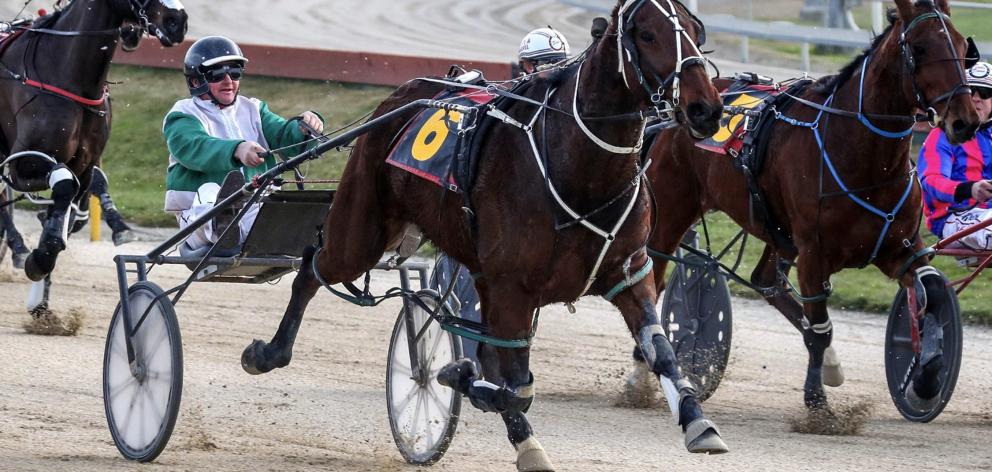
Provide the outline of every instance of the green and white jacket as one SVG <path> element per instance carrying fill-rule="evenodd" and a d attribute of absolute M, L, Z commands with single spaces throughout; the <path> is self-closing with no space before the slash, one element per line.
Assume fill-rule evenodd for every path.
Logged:
<path fill-rule="evenodd" d="M 210 182 L 221 183 L 230 171 L 240 169 L 248 180 L 266 171 L 276 164 L 275 156 L 268 156 L 263 164 L 253 168 L 246 167 L 234 157 L 234 151 L 240 142 L 253 141 L 268 149 L 285 147 L 304 141 L 304 136 L 295 120 L 287 120 L 269 110 L 267 104 L 260 100 L 239 95 L 233 105 L 221 108 L 209 100 L 190 98 L 176 102 L 164 119 L 163 132 L 170 153 L 166 184 L 165 212 L 178 212 L 190 208 L 197 190 L 202 184 Z M 304 151 L 302 144 L 298 149 L 286 149 L 288 155 L 294 155 Z"/>

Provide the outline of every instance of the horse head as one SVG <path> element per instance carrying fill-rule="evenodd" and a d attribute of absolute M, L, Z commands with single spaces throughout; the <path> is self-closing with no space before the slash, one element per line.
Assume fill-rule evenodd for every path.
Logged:
<path fill-rule="evenodd" d="M 970 97 L 970 90 L 967 84 L 965 69 L 978 60 L 978 51 L 971 39 L 964 38 L 950 22 L 950 12 L 947 0 L 917 0 L 895 0 L 897 8 L 893 29 L 901 28 L 901 34 L 890 39 L 889 45 L 900 48 L 905 74 L 911 79 L 904 81 L 905 91 L 917 105 L 932 117 L 932 122 L 940 126 L 952 144 L 962 143 L 972 138 L 981 121 Z"/>
<path fill-rule="evenodd" d="M 677 0 L 622 0 L 614 11 L 612 30 L 606 34 L 616 38 L 620 73 L 627 87 L 633 90 L 639 88 L 644 91 L 644 98 L 661 109 L 670 105 L 679 124 L 686 124 L 695 138 L 709 137 L 718 130 L 723 108 L 722 102 L 707 73 L 707 59 L 703 57 L 700 47 L 706 42 L 704 24 Z"/>
<path fill-rule="evenodd" d="M 158 38 L 163 46 L 170 47 L 183 41 L 188 26 L 187 22 L 188 16 L 180 0 L 114 0 L 126 21 L 136 23 L 138 33 L 147 33 Z M 133 39 L 133 35 L 129 38 L 126 30 L 122 29 L 122 34 L 125 34 L 125 49 L 129 46 L 128 39 Z"/>

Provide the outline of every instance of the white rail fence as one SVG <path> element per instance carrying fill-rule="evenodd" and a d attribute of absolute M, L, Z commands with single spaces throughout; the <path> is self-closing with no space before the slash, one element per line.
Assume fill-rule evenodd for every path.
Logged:
<path fill-rule="evenodd" d="M 892 1 L 870 0 L 871 6 L 872 30 L 856 30 L 800 25 L 784 21 L 765 22 L 739 18 L 728 14 L 698 14 L 709 32 L 723 33 L 741 36 L 740 57 L 741 62 L 749 62 L 749 39 L 753 38 L 799 44 L 801 67 L 803 71 L 810 71 L 810 45 L 832 46 L 861 49 L 870 45 L 874 32 L 882 32 L 885 24 L 885 5 L 891 5 Z M 610 8 L 602 4 L 608 2 L 584 0 L 562 0 L 563 3 L 575 5 L 594 12 L 609 14 Z M 964 9 L 992 10 L 992 4 L 963 1 L 950 1 L 951 8 L 957 11 Z M 979 49 L 986 58 L 992 53 L 992 42 L 978 42 Z M 684 3 L 693 11 L 698 11 L 698 0 L 689 0 Z"/>

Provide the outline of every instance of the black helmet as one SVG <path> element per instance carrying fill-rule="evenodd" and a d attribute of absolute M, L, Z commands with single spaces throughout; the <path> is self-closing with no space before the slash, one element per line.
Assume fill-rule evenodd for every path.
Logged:
<path fill-rule="evenodd" d="M 206 36 L 193 43 L 185 55 L 184 64 L 184 73 L 190 93 L 194 98 L 208 92 L 209 88 L 204 72 L 218 64 L 232 62 L 238 63 L 243 67 L 249 61 L 243 55 L 237 44 L 228 38 L 221 36 Z M 197 85 L 194 86 L 192 79 L 197 79 Z"/>

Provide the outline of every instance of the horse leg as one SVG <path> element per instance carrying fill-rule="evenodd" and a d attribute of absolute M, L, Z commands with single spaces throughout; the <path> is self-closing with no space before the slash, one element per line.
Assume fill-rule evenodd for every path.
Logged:
<path fill-rule="evenodd" d="M 90 220 L 90 209 L 89 192 L 87 191 L 81 194 L 75 201 L 75 206 L 70 213 L 69 234 L 72 235 L 82 230 Z"/>
<path fill-rule="evenodd" d="M 241 359 L 243 369 L 250 374 L 256 375 L 268 372 L 275 368 L 284 367 L 290 363 L 294 344 L 306 307 L 321 285 L 313 270 L 317 269 L 322 279 L 329 285 L 353 281 L 375 266 L 385 250 L 387 243 L 395 239 L 406 222 L 386 219 L 382 216 L 380 196 L 367 190 L 375 186 L 363 178 L 374 174 L 358 174 L 351 182 L 347 178 L 339 187 L 336 199 L 323 229 L 323 245 L 318 255 L 315 247 L 305 249 L 302 259 L 302 265 L 293 283 L 291 298 L 277 331 L 269 343 L 256 339 L 244 349 Z"/>
<path fill-rule="evenodd" d="M 47 274 L 43 280 L 33 282 L 30 288 L 26 304 L 26 309 L 33 318 L 38 318 L 50 312 L 49 305 L 49 300 L 50 290 L 52 283 L 51 274 Z"/>
<path fill-rule="evenodd" d="M 509 440 L 517 452 L 517 471 L 553 471 L 554 467 L 540 443 L 535 437 L 531 426 L 525 415 L 534 400 L 534 379 L 529 369 L 529 347 L 519 348 L 504 348 L 487 345 L 480 348 L 480 359 L 486 380 L 482 379 L 471 359 L 463 358 L 446 366 L 439 371 L 437 377 L 438 382 L 468 397 L 473 406 L 485 412 L 495 412 L 500 414 L 506 426 Z M 533 311 L 537 304 L 527 300 L 520 300 L 519 291 L 508 290 L 500 296 L 497 292 L 491 298 L 480 294 L 480 299 L 490 301 L 482 306 L 492 336 L 505 339 L 516 339 L 529 337 Z"/>
<path fill-rule="evenodd" d="M 808 326 L 802 333 L 808 353 L 808 364 L 807 375 L 804 386 L 804 402 L 807 408 L 812 410 L 829 409 L 826 394 L 823 387 L 822 375 L 825 353 L 832 340 L 832 323 L 827 312 L 826 297 L 828 275 L 823 274 L 816 250 L 802 252 L 799 259 L 798 270 L 798 279 L 802 296 L 815 300 L 803 302 Z"/>
<path fill-rule="evenodd" d="M 751 279 L 752 284 L 763 289 L 761 294 L 769 304 L 776 308 L 799 332 L 805 336 L 806 331 L 803 307 L 790 293 L 782 277 L 787 277 L 792 265 L 780 258 L 772 246 L 766 245 L 762 255 L 752 272 Z M 823 384 L 832 387 L 837 387 L 843 384 L 845 377 L 838 357 L 833 347 L 828 344 L 824 354 L 822 377 Z"/>
<path fill-rule="evenodd" d="M 15 269 L 23 269 L 25 261 L 30 251 L 24 243 L 21 235 L 15 226 L 13 219 L 13 206 L 6 191 L 0 192 L 0 205 L 7 204 L 0 208 L 0 230 L 0 234 L 4 234 L 4 240 L 0 240 L 0 244 L 6 243 L 11 250 L 12 263 Z"/>
<path fill-rule="evenodd" d="M 632 335 L 637 343 L 646 364 L 660 383 L 665 397 L 676 423 L 680 425 L 685 435 L 685 446 L 690 453 L 721 453 L 728 452 L 728 448 L 722 439 L 715 424 L 704 416 L 696 396 L 696 391 L 692 384 L 679 373 L 677 359 L 671 344 L 661 324 L 655 308 L 657 296 L 656 296 L 653 275 L 649 276 L 618 294 L 611 302 L 619 308 Z"/>
<path fill-rule="evenodd" d="M 71 203 L 79 188 L 79 184 L 71 171 L 63 163 L 54 166 L 48 173 L 48 185 L 52 192 L 52 199 L 53 203 L 49 209 L 47 218 L 43 225 L 42 234 L 37 248 L 32 251 L 25 264 L 25 273 L 31 281 L 40 281 L 54 269 L 58 255 L 66 246 L 65 242 L 68 236 L 69 214 Z"/>
<path fill-rule="evenodd" d="M 134 240 L 134 235 L 130 227 L 126 223 L 115 205 L 109 192 L 109 181 L 105 173 L 98 167 L 93 167 L 92 182 L 90 186 L 90 192 L 99 198 L 102 211 L 103 217 L 112 231 L 112 239 L 116 247 L 126 243 Z"/>
<path fill-rule="evenodd" d="M 914 264 L 902 277 L 899 283 L 916 294 L 917 308 L 923 315 L 918 321 L 921 345 L 920 359 L 905 394 L 909 403 L 921 410 L 931 410 L 940 400 L 939 394 L 942 387 L 939 375 L 943 367 L 943 329 L 935 313 L 939 313 L 950 303 L 946 281 L 935 268 L 921 261 Z M 899 275 L 897 266 L 901 266 L 900 260 L 884 265 L 878 267 L 891 276 Z"/>

